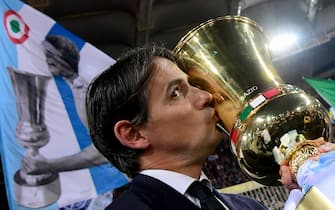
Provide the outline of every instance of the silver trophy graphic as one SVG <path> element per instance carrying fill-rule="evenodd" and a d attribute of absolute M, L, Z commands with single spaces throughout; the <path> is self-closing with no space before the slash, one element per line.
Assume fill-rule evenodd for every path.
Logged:
<path fill-rule="evenodd" d="M 35 156 L 39 153 L 39 149 L 49 143 L 49 133 L 45 124 L 44 119 L 45 91 L 47 85 L 50 77 L 32 74 L 27 72 L 15 70 L 15 68 L 7 67 L 16 97 L 16 103 L 19 120 L 16 129 L 16 137 L 19 142 L 25 149 L 25 156 Z M 39 208 L 47 206 L 58 200 L 61 192 L 59 177 L 58 173 L 47 173 L 35 175 L 29 174 L 20 169 L 14 175 L 16 199 L 19 205 L 30 208 Z"/>

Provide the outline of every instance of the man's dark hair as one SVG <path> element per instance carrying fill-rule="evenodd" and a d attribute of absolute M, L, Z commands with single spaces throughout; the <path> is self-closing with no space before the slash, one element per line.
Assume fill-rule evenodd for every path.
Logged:
<path fill-rule="evenodd" d="M 167 58 L 175 63 L 173 54 L 167 49 L 155 46 L 144 48 L 137 48 L 129 51 L 118 59 L 116 63 L 98 76 L 90 83 L 86 97 L 86 105 L 88 125 L 93 142 L 98 150 L 116 167 L 121 171 L 132 177 L 138 172 L 139 168 L 138 156 L 142 150 L 135 150 L 124 146 L 116 138 L 114 132 L 114 127 L 117 122 L 121 120 L 128 120 L 135 126 L 140 126 L 147 122 L 148 112 L 148 93 L 147 86 L 154 72 L 157 67 L 154 61 L 155 58 L 160 57 Z"/>

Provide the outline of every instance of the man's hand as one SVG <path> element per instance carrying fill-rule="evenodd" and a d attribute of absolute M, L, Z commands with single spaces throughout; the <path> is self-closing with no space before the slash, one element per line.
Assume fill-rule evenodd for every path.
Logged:
<path fill-rule="evenodd" d="M 53 172 L 52 168 L 50 166 L 47 158 L 40 154 L 37 154 L 33 156 L 29 155 L 24 156 L 22 160 L 22 166 L 21 170 L 25 173 L 33 175 L 35 175 Z"/>
<path fill-rule="evenodd" d="M 297 183 L 293 181 L 292 177 L 293 177 L 291 172 L 289 168 L 289 164 L 287 160 L 283 160 L 280 166 L 280 170 L 279 172 L 281 177 L 281 181 L 284 186 L 288 189 L 290 190 L 294 189 L 298 189 L 300 188 L 298 184 Z"/>
<path fill-rule="evenodd" d="M 287 160 L 284 160 L 280 165 L 280 170 L 279 172 L 281 177 L 281 181 L 284 186 L 288 189 L 290 190 L 295 189 L 300 189 L 299 185 L 293 180 L 293 176 L 290 170 L 289 164 Z M 323 137 L 321 137 L 319 138 L 312 141 L 314 141 L 319 145 L 318 150 L 319 148 L 320 155 L 327 152 L 335 150 L 335 143 L 326 142 Z M 311 158 L 312 160 L 316 161 L 319 159 L 319 155 Z"/>

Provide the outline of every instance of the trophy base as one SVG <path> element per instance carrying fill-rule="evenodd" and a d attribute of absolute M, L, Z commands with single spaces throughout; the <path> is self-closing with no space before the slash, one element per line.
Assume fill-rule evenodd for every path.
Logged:
<path fill-rule="evenodd" d="M 14 174 L 15 187 L 15 191 L 16 199 L 18 204 L 24 207 L 31 208 L 39 208 L 48 206 L 52 204 L 58 200 L 61 193 L 61 190 L 59 176 L 58 174 L 52 174 L 46 179 L 39 183 L 35 185 L 28 184 L 21 176 L 20 169 Z"/>

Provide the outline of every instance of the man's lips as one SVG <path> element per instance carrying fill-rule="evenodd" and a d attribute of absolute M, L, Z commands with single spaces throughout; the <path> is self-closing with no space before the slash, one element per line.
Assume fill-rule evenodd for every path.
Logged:
<path fill-rule="evenodd" d="M 220 121 L 219 115 L 217 111 L 214 109 L 213 112 L 213 120 L 214 118 L 217 122 Z"/>

